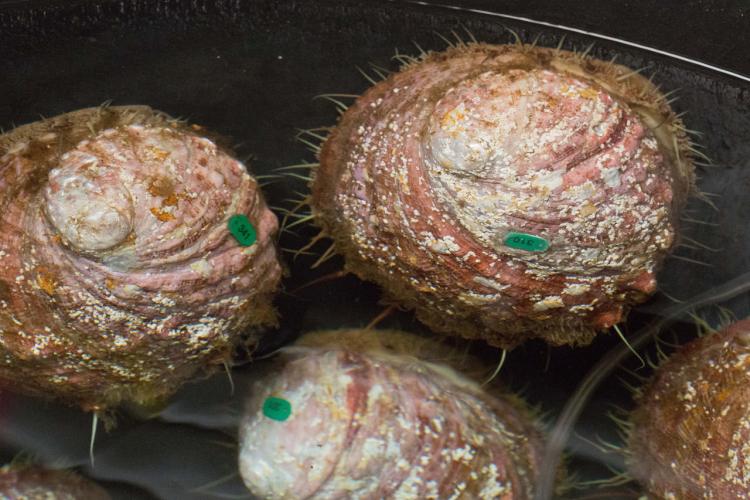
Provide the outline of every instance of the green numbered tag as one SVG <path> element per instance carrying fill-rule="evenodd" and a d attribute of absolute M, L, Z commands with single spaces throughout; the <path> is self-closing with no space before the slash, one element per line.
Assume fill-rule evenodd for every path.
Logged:
<path fill-rule="evenodd" d="M 522 250 L 534 252 L 541 252 L 546 251 L 549 247 L 549 243 L 543 238 L 530 234 L 515 232 L 509 232 L 505 237 L 504 244 L 509 247 Z"/>
<path fill-rule="evenodd" d="M 291 405 L 287 400 L 274 397 L 268 397 L 263 404 L 263 414 L 269 418 L 278 421 L 284 421 L 291 415 Z"/>
<path fill-rule="evenodd" d="M 238 214 L 231 217 L 228 222 L 228 228 L 231 234 L 232 234 L 241 246 L 250 246 L 255 243 L 257 235 L 254 227 L 246 216 L 242 214 Z"/>

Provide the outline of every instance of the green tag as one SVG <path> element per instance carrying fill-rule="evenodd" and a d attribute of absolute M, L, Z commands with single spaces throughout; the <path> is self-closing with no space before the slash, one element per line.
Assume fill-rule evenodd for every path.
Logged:
<path fill-rule="evenodd" d="M 268 397 L 263 404 L 263 414 L 269 418 L 278 421 L 284 421 L 291 415 L 291 405 L 287 400 L 274 397 Z"/>
<path fill-rule="evenodd" d="M 522 250 L 536 252 L 541 252 L 546 251 L 549 247 L 549 243 L 543 238 L 530 234 L 515 232 L 509 232 L 505 237 L 504 244 L 509 247 Z"/>
<path fill-rule="evenodd" d="M 231 217 L 228 222 L 228 228 L 231 233 L 242 246 L 250 246 L 255 243 L 257 235 L 255 229 L 245 214 L 238 214 Z"/>

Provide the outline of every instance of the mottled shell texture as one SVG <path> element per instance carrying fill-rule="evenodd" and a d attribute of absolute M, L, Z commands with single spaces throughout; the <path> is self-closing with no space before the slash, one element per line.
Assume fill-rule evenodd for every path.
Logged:
<path fill-rule="evenodd" d="M 7 500 L 111 500 L 110 494 L 94 483 L 69 471 L 47 469 L 37 466 L 15 465 L 0 467 L 0 498 Z"/>
<path fill-rule="evenodd" d="M 390 300 L 416 310 L 417 316 L 436 331 L 484 339 L 494 345 L 510 348 L 529 337 L 540 337 L 553 344 L 580 344 L 589 342 L 595 334 L 623 320 L 630 306 L 647 298 L 656 288 L 655 272 L 675 243 L 679 213 L 693 182 L 684 129 L 654 85 L 630 69 L 564 51 L 520 45 L 470 45 L 424 56 L 366 91 L 345 113 L 322 146 L 312 188 L 312 206 L 320 226 L 334 239 L 336 250 L 345 256 L 347 269 L 382 286 Z"/>
<path fill-rule="evenodd" d="M 124 401 L 149 404 L 164 398 L 199 370 L 225 361 L 242 333 L 251 327 L 275 322 L 270 300 L 282 274 L 273 242 L 278 220 L 267 208 L 257 184 L 242 164 L 204 135 L 201 127 L 190 127 L 146 107 L 89 108 L 17 128 L 0 137 L 0 380 L 15 390 L 56 397 L 91 410 L 100 410 Z M 246 215 L 258 234 L 256 243 L 242 247 L 227 229 L 227 221 L 234 214 Z"/>
<path fill-rule="evenodd" d="M 630 474 L 644 484 L 653 498 L 686 500 L 750 498 L 750 320 L 745 319 L 719 332 L 709 334 L 686 345 L 659 367 L 651 381 L 638 397 L 638 406 L 632 415 L 628 449 Z"/>
<path fill-rule="evenodd" d="M 541 437 L 529 413 L 512 396 L 489 396 L 477 384 L 443 363 L 405 354 L 400 347 L 428 349 L 424 341 L 400 331 L 352 331 L 312 333 L 285 350 L 281 362 L 277 360 L 268 375 L 256 384 L 240 426 L 240 472 L 249 490 L 262 499 L 396 499 L 403 500 L 452 499 L 530 499 L 543 448 Z M 281 416 L 267 411 L 269 402 L 280 404 L 290 410 Z"/>

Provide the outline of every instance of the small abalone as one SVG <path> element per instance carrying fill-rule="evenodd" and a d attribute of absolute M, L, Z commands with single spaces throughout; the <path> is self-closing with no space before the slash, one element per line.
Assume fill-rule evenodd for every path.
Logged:
<path fill-rule="evenodd" d="M 310 333 L 295 344 L 282 350 L 281 360 L 276 359 L 267 376 L 258 380 L 241 421 L 239 467 L 243 480 L 252 493 L 263 499 L 414 499 L 531 499 L 543 448 L 542 437 L 533 417 L 518 399 L 506 394 L 488 394 L 477 382 L 453 370 L 450 350 L 432 341 L 398 331 L 344 330 Z"/>
<path fill-rule="evenodd" d="M 0 497 L 7 500 L 111 500 L 110 495 L 98 485 L 70 471 L 47 469 L 39 466 L 23 464 L 24 465 L 7 465 L 0 468 Z"/>
<path fill-rule="evenodd" d="M 652 498 L 689 500 L 706 499 L 737 499 L 750 497 L 750 383 L 750 319 L 734 323 L 722 331 L 708 334 L 685 345 L 658 368 L 651 381 L 640 393 L 636 410 L 632 414 L 627 448 L 630 474 L 645 486 Z"/>

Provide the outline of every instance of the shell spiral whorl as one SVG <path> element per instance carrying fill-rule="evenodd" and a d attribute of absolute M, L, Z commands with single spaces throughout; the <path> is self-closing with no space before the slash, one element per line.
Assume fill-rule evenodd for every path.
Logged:
<path fill-rule="evenodd" d="M 122 243 L 134 229 L 135 208 L 129 191 L 122 185 L 121 170 L 99 165 L 100 158 L 89 154 L 77 154 L 75 160 L 70 161 L 70 152 L 62 157 L 63 165 L 49 172 L 49 182 L 45 190 L 45 213 L 54 227 L 70 245 L 83 252 L 94 252 L 107 250 Z"/>
<path fill-rule="evenodd" d="M 595 333 L 622 320 L 629 306 L 655 291 L 655 271 L 674 243 L 678 213 L 693 183 L 683 129 L 652 83 L 624 67 L 585 58 L 568 52 L 524 46 L 472 45 L 426 56 L 368 90 L 346 112 L 323 145 L 313 183 L 312 204 L 320 224 L 346 258 L 347 268 L 364 278 L 379 283 L 390 297 L 415 309 L 419 318 L 435 330 L 485 339 L 498 346 L 511 347 L 529 336 L 539 336 L 554 344 L 589 342 Z M 543 238 L 542 251 L 514 248 L 505 242 L 516 233 Z"/>
<path fill-rule="evenodd" d="M 313 499 L 442 499 L 446 498 L 509 499 L 531 499 L 543 448 L 540 432 L 520 403 L 509 396 L 486 395 L 477 384 L 442 363 L 423 360 L 419 353 L 399 352 L 398 344 L 412 350 L 420 339 L 402 332 L 356 330 L 336 332 L 313 332 L 285 351 L 281 368 L 277 361 L 271 374 L 257 382 L 240 425 L 240 472 L 248 488 L 262 499 L 306 498 Z M 276 420 L 265 415 L 265 403 L 271 397 L 282 398 L 290 404 L 288 419 Z"/>
<path fill-rule="evenodd" d="M 281 275 L 273 240 L 278 221 L 267 208 L 255 180 L 247 174 L 243 165 L 200 134 L 200 127 L 189 127 L 146 107 L 115 107 L 82 110 L 15 129 L 0 138 L 0 255 L 3 265 L 0 271 L 0 379 L 23 391 L 53 395 L 89 409 L 102 409 L 124 400 L 153 402 L 170 394 L 180 383 L 204 366 L 222 361 L 247 327 L 275 322 L 270 300 Z M 227 219 L 234 214 L 245 214 L 257 229 L 257 243 L 248 247 L 239 246 L 227 230 Z"/>

